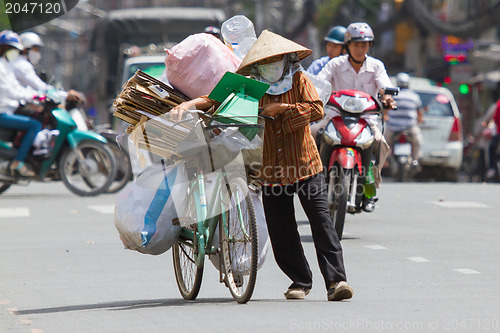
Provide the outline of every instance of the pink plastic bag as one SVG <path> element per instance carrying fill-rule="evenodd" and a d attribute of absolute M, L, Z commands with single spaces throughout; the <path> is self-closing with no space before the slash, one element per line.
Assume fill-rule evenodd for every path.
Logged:
<path fill-rule="evenodd" d="M 180 91 L 190 98 L 195 98 L 200 96 L 209 94 L 227 71 L 235 72 L 241 61 L 232 51 L 217 38 L 209 34 L 203 33 L 199 33 L 188 37 L 168 51 L 165 60 L 165 74 L 170 84 L 176 89 Z"/>

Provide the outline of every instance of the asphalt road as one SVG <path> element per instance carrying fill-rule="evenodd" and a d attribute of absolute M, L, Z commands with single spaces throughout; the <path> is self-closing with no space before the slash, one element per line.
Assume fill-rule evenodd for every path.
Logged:
<path fill-rule="evenodd" d="M 302 301 L 288 301 L 282 296 L 290 282 L 277 267 L 271 253 L 259 273 L 254 296 L 247 305 L 239 305 L 233 301 L 228 290 L 218 282 L 218 273 L 208 261 L 200 294 L 196 301 L 184 301 L 177 290 L 170 252 L 157 256 L 143 255 L 123 248 L 113 223 L 113 208 L 117 195 L 103 195 L 93 198 L 83 198 L 73 195 L 60 184 L 31 184 L 26 187 L 13 187 L 0 196 L 0 332 L 53 333 L 142 332 L 192 332 L 196 330 L 207 332 L 259 332 L 322 331 L 371 332 L 402 331 L 415 332 L 500 331 L 500 325 L 500 242 L 499 185 L 491 184 L 412 183 L 396 184 L 384 182 L 378 193 L 380 200 L 374 213 L 349 216 L 345 229 L 346 237 L 342 242 L 348 279 L 355 292 L 353 299 L 341 302 L 326 302 L 326 293 L 316 261 L 309 227 L 301 208 L 297 206 L 299 226 L 307 256 L 314 274 L 315 284 L 308 298 Z"/>

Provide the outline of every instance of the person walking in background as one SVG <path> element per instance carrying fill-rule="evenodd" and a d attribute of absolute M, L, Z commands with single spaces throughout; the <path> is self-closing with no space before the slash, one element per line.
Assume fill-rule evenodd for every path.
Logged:
<path fill-rule="evenodd" d="M 395 108 L 395 103 L 391 96 L 384 94 L 384 88 L 392 87 L 392 83 L 387 73 L 384 65 L 381 61 L 370 56 L 368 54 L 375 40 L 373 32 L 371 28 L 367 23 L 361 22 L 356 22 L 349 25 L 346 31 L 344 41 L 347 54 L 335 58 L 328 62 L 318 75 L 319 79 L 324 79 L 330 82 L 332 86 L 332 91 L 336 91 L 346 89 L 353 89 L 365 92 L 374 97 L 378 97 L 385 108 Z M 378 126 L 378 115 L 363 115 L 363 117 L 374 131 L 375 141 L 373 148 L 376 162 L 373 166 L 373 173 L 375 180 L 375 186 L 378 187 L 381 181 L 381 170 L 387 157 L 390 153 L 390 149 Z M 363 204 L 363 210 L 370 212 L 374 211 L 376 198 L 365 196 Z M 371 166 L 371 159 L 372 151 L 368 149 L 363 152 L 363 159 L 364 163 L 363 167 L 365 175 Z"/>
<path fill-rule="evenodd" d="M 419 167 L 418 161 L 422 156 L 423 137 L 419 125 L 423 120 L 423 111 L 421 98 L 413 90 L 409 89 L 410 77 L 407 73 L 400 73 L 396 75 L 397 85 L 400 89 L 399 95 L 393 97 L 398 107 L 396 110 L 392 109 L 387 111 L 385 115 L 385 127 L 384 135 L 390 147 L 393 148 L 394 136 L 399 132 L 407 130 L 412 147 L 412 157 L 414 167 Z"/>
<path fill-rule="evenodd" d="M 327 55 L 318 59 L 314 60 L 311 64 L 307 69 L 307 72 L 316 76 L 322 69 L 331 59 L 336 57 L 345 53 L 344 46 L 344 37 L 346 30 L 346 28 L 342 26 L 336 26 L 329 30 L 327 35 L 324 39 L 326 42 L 326 51 Z"/>
<path fill-rule="evenodd" d="M 277 34 L 264 30 L 242 61 L 237 73 L 248 76 L 271 85 L 259 103 L 263 115 L 275 118 L 266 120 L 263 147 L 263 159 L 260 177 L 263 187 L 263 201 L 266 220 L 276 262 L 281 269 L 292 281 L 285 295 L 286 299 L 304 299 L 312 287 L 312 273 L 304 253 L 295 217 L 294 202 L 294 195 L 297 194 L 310 222 L 318 263 L 326 285 L 328 301 L 338 301 L 351 298 L 353 294 L 352 288 L 347 284 L 341 245 L 328 212 L 327 189 L 323 168 L 318 151 L 310 132 L 309 123 L 323 117 L 323 105 L 314 86 L 302 69 L 299 61 L 310 55 L 312 51 Z M 192 108 L 205 110 L 217 103 L 204 96 L 184 103 L 170 110 L 172 119 L 179 119 L 179 115 Z"/>

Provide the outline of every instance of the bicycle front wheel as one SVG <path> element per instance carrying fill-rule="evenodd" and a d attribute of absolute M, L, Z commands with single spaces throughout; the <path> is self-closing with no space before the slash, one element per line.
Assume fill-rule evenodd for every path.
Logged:
<path fill-rule="evenodd" d="M 175 275 L 178 288 L 183 298 L 187 300 L 194 300 L 198 295 L 201 285 L 203 274 L 204 264 L 204 259 L 199 267 L 196 264 L 196 245 L 194 241 L 195 235 L 192 239 L 185 239 L 184 242 L 176 242 L 172 248 L 173 262 Z M 192 217 L 196 216 L 194 198 L 190 194 L 187 205 L 187 213 L 188 217 Z M 184 228 L 190 229 L 196 236 L 196 225 L 194 224 Z"/>
<path fill-rule="evenodd" d="M 229 189 L 229 197 L 224 200 L 227 208 L 227 212 L 223 213 L 219 227 L 221 243 L 221 253 L 226 284 L 230 290 L 232 297 L 239 303 L 246 303 L 251 298 L 255 285 L 257 273 L 258 255 L 258 248 L 257 227 L 253 203 L 252 199 L 249 194 L 246 182 L 241 178 L 234 178 L 230 180 Z"/>

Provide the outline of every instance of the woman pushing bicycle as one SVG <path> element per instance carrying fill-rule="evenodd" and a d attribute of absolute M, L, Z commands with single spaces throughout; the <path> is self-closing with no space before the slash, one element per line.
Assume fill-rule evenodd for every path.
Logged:
<path fill-rule="evenodd" d="M 324 114 L 322 103 L 312 83 L 304 73 L 299 61 L 310 55 L 312 51 L 277 34 L 264 30 L 242 61 L 237 73 L 243 75 L 248 75 L 257 80 L 269 84 L 270 87 L 259 103 L 259 107 L 263 109 L 261 115 L 275 118 L 266 120 L 263 148 L 263 160 L 259 176 L 263 186 L 263 202 L 267 225 L 276 261 L 281 270 L 293 281 L 284 295 L 288 299 L 304 299 L 312 287 L 312 274 L 301 243 L 294 212 L 294 194 L 297 194 L 310 223 L 319 265 L 327 290 L 328 301 L 338 301 L 351 298 L 353 294 L 352 288 L 347 284 L 341 245 L 328 212 L 327 192 L 322 163 L 309 127 L 309 123 L 320 120 Z M 172 119 L 180 119 L 183 112 L 190 109 L 205 110 L 218 103 L 204 96 L 180 104 L 169 112 Z"/>

